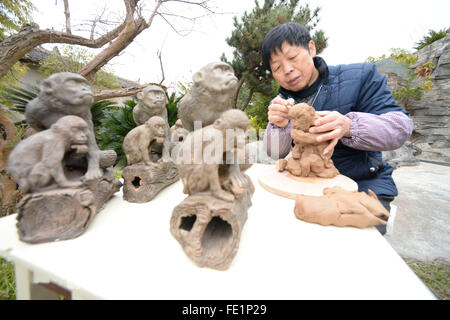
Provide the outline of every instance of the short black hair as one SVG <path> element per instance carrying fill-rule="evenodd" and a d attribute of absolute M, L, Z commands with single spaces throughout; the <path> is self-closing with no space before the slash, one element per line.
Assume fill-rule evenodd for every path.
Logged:
<path fill-rule="evenodd" d="M 271 71 L 270 66 L 270 60 L 271 54 L 280 49 L 281 51 L 282 45 L 285 41 L 292 45 L 301 46 L 309 50 L 309 43 L 311 39 L 310 33 L 306 27 L 301 24 L 293 22 L 289 22 L 287 23 L 281 24 L 271 29 L 266 35 L 263 41 L 262 48 L 262 59 L 263 67 L 267 70 Z"/>

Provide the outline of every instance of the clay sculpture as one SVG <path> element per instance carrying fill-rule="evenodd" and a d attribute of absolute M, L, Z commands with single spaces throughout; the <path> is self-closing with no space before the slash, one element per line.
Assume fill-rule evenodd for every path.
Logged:
<path fill-rule="evenodd" d="M 229 267 L 238 250 L 242 230 L 247 218 L 247 211 L 251 204 L 251 197 L 254 191 L 254 187 L 249 177 L 241 171 L 239 163 L 245 160 L 245 139 L 249 121 L 245 113 L 239 110 L 233 109 L 224 112 L 212 124 L 192 132 L 187 136 L 180 149 L 177 165 L 187 198 L 174 208 L 170 224 L 171 233 L 180 244 L 185 252 L 198 266 L 223 270 Z"/>
<path fill-rule="evenodd" d="M 24 196 L 17 205 L 17 225 L 20 239 L 25 242 L 36 243 L 75 238 L 83 233 L 103 205 L 122 185 L 120 181 L 114 178 L 112 166 L 116 160 L 116 154 L 113 150 L 100 151 L 95 140 L 90 110 L 93 100 L 93 95 L 88 81 L 77 74 L 63 72 L 54 74 L 44 80 L 42 84 L 41 93 L 26 105 L 25 116 L 28 123 L 37 133 L 21 141 L 10 154 L 8 161 L 8 169 L 19 185 Z"/>
<path fill-rule="evenodd" d="M 389 213 L 377 198 L 377 196 L 369 189 L 367 195 L 365 192 L 349 191 L 343 189 L 339 187 L 325 188 L 323 191 L 324 196 L 312 196 L 298 195 L 296 199 L 294 211 L 296 217 L 301 220 L 312 223 L 316 223 L 325 226 L 330 225 L 341 226 L 351 226 L 359 228 L 364 228 L 377 225 L 386 225 L 386 221 L 379 218 L 384 217 L 389 217 Z"/>
<path fill-rule="evenodd" d="M 126 201 L 141 203 L 151 201 L 162 189 L 178 180 L 178 170 L 171 160 L 165 161 L 163 155 L 166 150 L 167 130 L 168 125 L 166 120 L 159 116 L 152 116 L 143 124 L 131 130 L 126 136 L 123 143 L 123 149 L 127 160 L 127 164 L 122 173 L 124 181 L 123 196 Z"/>
<path fill-rule="evenodd" d="M 222 62 L 215 62 L 207 64 L 192 76 L 193 83 L 192 87 L 189 91 L 178 103 L 178 118 L 182 120 L 183 127 L 189 131 L 194 131 L 194 122 L 198 121 L 198 127 L 204 127 L 213 123 L 223 112 L 232 108 L 232 100 L 236 92 L 238 84 L 238 80 L 231 66 Z"/>
<path fill-rule="evenodd" d="M 323 153 L 329 142 L 316 142 L 317 134 L 309 133 L 309 129 L 313 124 L 315 120 L 319 117 L 313 108 L 305 103 L 301 103 L 293 106 L 289 109 L 288 116 L 292 123 L 291 136 L 295 145 L 292 151 L 292 157 L 288 159 L 280 159 L 277 164 L 278 168 L 280 172 L 286 169 L 294 176 L 308 177 L 332 178 L 340 174 L 335 167 L 331 158 L 333 151 L 329 152 L 324 155 Z"/>

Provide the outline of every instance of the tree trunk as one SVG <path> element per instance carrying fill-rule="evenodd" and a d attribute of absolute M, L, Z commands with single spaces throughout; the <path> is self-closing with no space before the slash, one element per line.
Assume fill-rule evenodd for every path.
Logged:
<path fill-rule="evenodd" d="M 237 109 L 237 102 L 240 90 L 244 82 L 244 77 L 242 76 L 240 80 L 239 78 L 238 86 L 234 97 L 233 98 L 233 108 Z"/>

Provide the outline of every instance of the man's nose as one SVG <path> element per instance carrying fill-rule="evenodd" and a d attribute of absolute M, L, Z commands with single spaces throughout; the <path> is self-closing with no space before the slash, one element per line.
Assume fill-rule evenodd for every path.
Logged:
<path fill-rule="evenodd" d="M 283 72 L 284 74 L 288 74 L 292 72 L 293 71 L 293 67 L 291 63 L 287 62 L 286 62 L 282 64 Z"/>

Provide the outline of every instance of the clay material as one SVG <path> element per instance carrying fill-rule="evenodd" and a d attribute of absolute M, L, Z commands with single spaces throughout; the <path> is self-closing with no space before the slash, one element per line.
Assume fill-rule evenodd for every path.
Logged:
<path fill-rule="evenodd" d="M 152 200 L 162 189 L 178 180 L 179 177 L 177 168 L 170 159 L 164 162 L 163 156 L 166 146 L 167 122 L 161 117 L 157 116 L 153 116 L 143 124 L 131 130 L 124 139 L 123 147 L 127 160 L 127 164 L 122 173 L 124 181 L 123 195 L 124 199 L 130 202 L 144 203 Z"/>
<path fill-rule="evenodd" d="M 292 151 L 292 157 L 288 159 L 280 159 L 277 165 L 280 172 L 286 169 L 294 176 L 311 177 L 332 178 L 338 175 L 339 171 L 335 167 L 331 158 L 333 150 L 325 155 L 323 153 L 329 142 L 324 142 L 318 143 L 316 139 L 320 135 L 308 133 L 311 126 L 312 127 L 314 122 L 319 116 L 312 107 L 303 102 L 294 106 L 289 109 L 288 116 L 292 123 L 291 136 L 295 145 Z"/>
<path fill-rule="evenodd" d="M 17 205 L 17 224 L 20 240 L 32 243 L 36 243 L 75 238 L 85 231 L 94 217 L 103 205 L 122 185 L 120 181 L 114 178 L 112 166 L 117 158 L 113 150 L 100 151 L 95 141 L 90 108 L 93 100 L 92 91 L 88 81 L 77 74 L 69 73 L 55 73 L 43 81 L 40 95 L 28 103 L 25 113 L 28 124 L 38 132 L 21 141 L 11 153 L 8 160 L 8 169 L 19 185 L 24 197 Z"/>
<path fill-rule="evenodd" d="M 351 192 L 338 187 L 325 188 L 323 192 L 324 196 L 312 196 L 298 195 L 296 199 L 294 211 L 297 218 L 304 221 L 319 224 L 325 226 L 330 225 L 341 226 L 351 226 L 359 228 L 364 228 L 377 225 L 386 225 L 386 221 L 379 218 L 384 217 L 389 217 L 389 213 L 379 201 L 374 193 L 369 189 L 368 194 L 361 192 Z"/>
<path fill-rule="evenodd" d="M 194 121 L 198 121 L 199 128 L 211 125 L 223 112 L 232 108 L 232 101 L 237 89 L 238 81 L 231 66 L 222 62 L 214 62 L 206 65 L 192 76 L 193 84 L 189 92 L 178 102 L 178 118 L 182 120 L 183 127 L 189 131 L 194 131 Z"/>
<path fill-rule="evenodd" d="M 238 249 L 242 229 L 247 217 L 247 211 L 251 203 L 251 197 L 254 191 L 253 185 L 249 177 L 241 171 L 240 160 L 247 157 L 245 146 L 246 131 L 249 125 L 249 121 L 245 113 L 239 110 L 233 109 L 224 112 L 210 125 L 190 133 L 181 146 L 177 164 L 184 188 L 183 192 L 190 195 L 173 210 L 170 229 L 173 236 L 178 240 L 186 254 L 196 263 L 200 266 L 223 270 L 229 267 Z M 242 168 L 248 167 L 244 162 Z M 229 140 L 232 134 L 234 139 Z M 209 149 L 210 153 L 204 154 Z"/>

